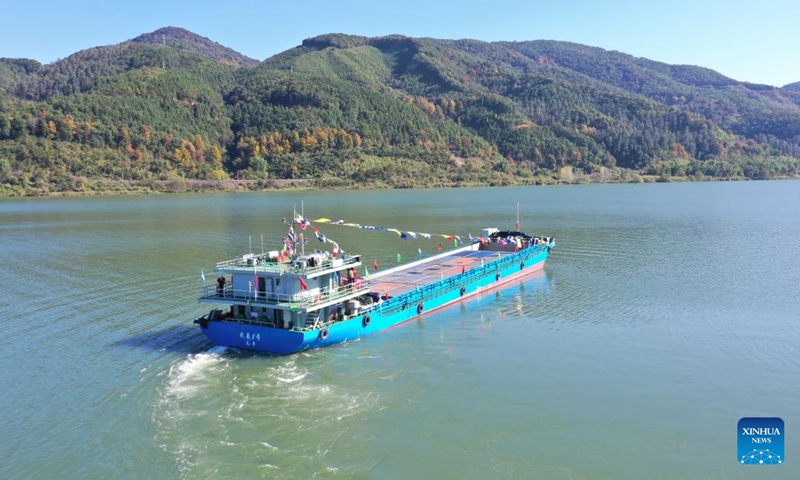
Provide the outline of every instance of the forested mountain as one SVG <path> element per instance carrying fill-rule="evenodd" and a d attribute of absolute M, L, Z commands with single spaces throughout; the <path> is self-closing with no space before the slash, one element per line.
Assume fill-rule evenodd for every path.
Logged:
<path fill-rule="evenodd" d="M 168 27 L 117 45 L 89 49 L 48 65 L 25 59 L 0 59 L 0 194 L 29 194 L 109 188 L 117 179 L 155 187 L 155 180 L 312 179 L 319 186 L 396 186 L 505 184 L 584 180 L 625 181 L 679 176 L 737 178 L 765 178 L 800 174 L 800 82 L 780 88 L 739 82 L 706 68 L 666 64 L 567 42 L 541 41 L 492 43 L 411 38 L 398 35 L 373 38 L 336 34 L 314 37 L 261 63 L 186 30 Z"/>
<path fill-rule="evenodd" d="M 220 63 L 236 67 L 245 66 L 257 66 L 260 61 L 248 57 L 227 47 L 221 45 L 205 37 L 200 36 L 181 28 L 173 27 L 164 27 L 153 32 L 141 35 L 129 41 L 131 43 L 152 44 L 169 46 L 174 49 L 197 54 Z"/>

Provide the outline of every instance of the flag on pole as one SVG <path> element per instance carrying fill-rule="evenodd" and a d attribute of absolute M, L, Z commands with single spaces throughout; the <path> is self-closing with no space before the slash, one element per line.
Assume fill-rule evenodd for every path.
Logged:
<path fill-rule="evenodd" d="M 462 275 L 465 274 L 465 267 L 466 266 L 462 265 L 462 269 L 461 273 Z"/>
<path fill-rule="evenodd" d="M 257 299 L 258 297 L 258 280 L 257 271 L 255 265 L 254 266 L 254 276 L 253 280 L 254 290 L 254 298 Z"/>
<path fill-rule="evenodd" d="M 299 278 L 300 288 L 302 290 L 307 290 L 307 285 L 303 278 L 301 277 Z"/>
<path fill-rule="evenodd" d="M 365 264 L 365 278 L 369 279 L 369 273 L 368 268 Z"/>
<path fill-rule="evenodd" d="M 400 253 L 397 253 L 397 262 L 400 263 L 402 261 L 402 257 Z"/>
<path fill-rule="evenodd" d="M 204 270 L 201 269 L 201 278 L 204 283 L 205 283 L 206 279 L 205 277 Z"/>
<path fill-rule="evenodd" d="M 422 254 L 421 247 L 418 247 L 418 252 L 419 258 L 422 258 Z"/>
<path fill-rule="evenodd" d="M 373 268 L 376 272 L 379 268 L 377 260 L 374 260 L 373 267 Z"/>
<path fill-rule="evenodd" d="M 441 251 L 443 247 L 443 244 L 440 242 L 438 245 L 438 251 L 442 252 Z"/>

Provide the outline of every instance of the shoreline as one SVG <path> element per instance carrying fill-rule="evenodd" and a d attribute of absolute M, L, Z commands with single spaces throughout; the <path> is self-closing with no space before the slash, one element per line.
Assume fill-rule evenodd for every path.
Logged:
<path fill-rule="evenodd" d="M 533 186 L 555 186 L 634 183 L 666 183 L 800 179 L 800 175 L 779 176 L 761 179 L 741 177 L 709 177 L 661 176 L 625 173 L 615 178 L 600 178 L 596 175 L 571 174 L 572 178 L 568 179 L 540 176 L 512 181 L 474 182 L 437 182 L 431 185 L 410 186 L 403 184 L 394 184 L 375 182 L 365 185 L 357 185 L 342 179 L 277 179 L 255 180 L 145 180 L 141 181 L 125 180 L 99 180 L 83 179 L 86 183 L 86 188 L 82 190 L 49 191 L 44 188 L 35 188 L 23 189 L 5 184 L 0 186 L 0 198 L 100 196 L 144 195 L 195 193 L 238 193 L 292 191 L 382 190 L 403 189 L 494 187 Z"/>

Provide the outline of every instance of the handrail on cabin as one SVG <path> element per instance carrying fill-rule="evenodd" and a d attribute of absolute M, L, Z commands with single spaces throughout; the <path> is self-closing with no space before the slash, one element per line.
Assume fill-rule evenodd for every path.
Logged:
<path fill-rule="evenodd" d="M 202 287 L 201 299 L 211 299 L 256 302 L 266 302 L 280 304 L 288 304 L 294 306 L 305 307 L 327 302 L 346 297 L 360 291 L 367 289 L 367 283 L 362 279 L 358 279 L 350 284 L 333 288 L 327 288 L 290 294 L 270 292 L 263 292 L 250 289 L 246 291 L 239 289 L 235 289 L 230 285 L 226 285 L 221 292 L 216 285 L 207 285 Z"/>

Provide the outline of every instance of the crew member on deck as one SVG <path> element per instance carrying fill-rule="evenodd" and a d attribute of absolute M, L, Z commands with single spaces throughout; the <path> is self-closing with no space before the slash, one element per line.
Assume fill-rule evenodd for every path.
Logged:
<path fill-rule="evenodd" d="M 217 292 L 221 295 L 223 295 L 226 282 L 225 276 L 221 275 L 220 275 L 217 280 Z"/>

